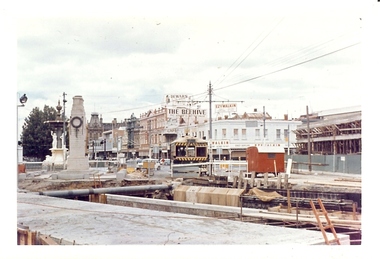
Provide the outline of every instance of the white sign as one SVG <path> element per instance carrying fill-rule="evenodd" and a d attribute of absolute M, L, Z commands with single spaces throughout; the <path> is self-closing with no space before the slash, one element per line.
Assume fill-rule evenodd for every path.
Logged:
<path fill-rule="evenodd" d="M 192 125 L 197 123 L 201 123 L 205 120 L 206 116 L 206 110 L 204 109 L 190 109 L 184 108 L 175 107 L 171 108 L 167 108 L 167 117 L 168 119 L 167 124 L 171 126 L 172 127 L 178 127 L 178 125 Z"/>
<path fill-rule="evenodd" d="M 204 117 L 206 116 L 206 109 L 196 109 L 178 108 L 169 108 L 167 109 L 168 115 L 167 113 L 168 117 L 177 116 L 183 116 L 190 115 Z"/>
<path fill-rule="evenodd" d="M 170 103 L 177 102 L 181 100 L 181 101 L 187 99 L 189 99 L 189 96 L 188 95 L 180 94 L 173 94 L 171 95 L 166 95 L 165 98 L 165 103 Z"/>
<path fill-rule="evenodd" d="M 210 140 L 209 143 L 212 147 L 213 148 L 229 148 L 230 146 L 230 141 L 226 140 Z"/>
<path fill-rule="evenodd" d="M 237 112 L 237 104 L 235 103 L 223 103 L 221 104 L 216 104 L 215 107 L 217 113 L 222 113 L 233 112 Z"/>

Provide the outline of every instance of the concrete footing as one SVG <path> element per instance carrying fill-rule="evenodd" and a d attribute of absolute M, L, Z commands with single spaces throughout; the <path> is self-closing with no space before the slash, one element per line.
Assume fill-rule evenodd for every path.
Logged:
<path fill-rule="evenodd" d="M 164 245 L 181 245 L 185 244 L 200 245 L 225 244 L 234 245 L 325 245 L 324 239 L 321 232 L 302 229 L 295 229 L 243 222 L 217 218 L 161 211 L 94 203 L 43 196 L 29 193 L 19 193 L 17 200 L 17 223 L 28 227 L 33 231 L 39 231 L 44 234 L 70 241 L 75 240 L 75 244 L 91 245 L 149 244 Z M 226 206 L 218 206 L 206 204 L 190 204 L 183 202 L 176 202 L 193 209 L 197 206 L 208 206 L 210 210 L 217 211 L 217 207 L 221 208 Z M 342 244 L 349 244 L 349 235 L 338 235 Z M 235 207 L 229 207 L 236 213 L 240 209 Z M 175 207 L 173 203 L 166 201 L 167 206 Z M 152 201 L 152 199 L 140 198 L 140 201 Z M 157 202 L 164 202 L 161 200 L 153 200 Z"/>

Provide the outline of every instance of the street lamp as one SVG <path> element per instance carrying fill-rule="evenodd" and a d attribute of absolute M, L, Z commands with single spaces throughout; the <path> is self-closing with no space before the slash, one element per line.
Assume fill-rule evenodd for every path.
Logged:
<path fill-rule="evenodd" d="M 104 139 L 99 143 L 102 144 L 104 145 L 104 158 L 102 159 L 106 160 L 106 138 Z"/>
<path fill-rule="evenodd" d="M 18 129 L 18 108 L 20 107 L 24 107 L 26 102 L 27 102 L 28 98 L 27 98 L 26 94 L 23 94 L 19 99 L 19 100 L 21 104 L 18 104 L 17 107 L 17 127 L 16 131 L 17 145 L 17 164 L 21 164 L 19 163 L 23 161 L 23 153 L 22 142 L 18 140 L 19 136 Z M 18 169 L 18 173 L 20 171 L 19 167 Z"/>
<path fill-rule="evenodd" d="M 92 140 L 92 148 L 93 150 L 92 155 L 92 159 L 95 160 L 95 142 L 96 141 Z"/>
<path fill-rule="evenodd" d="M 24 107 L 26 102 L 27 102 L 28 98 L 27 98 L 26 94 L 23 94 L 19 99 L 19 100 L 21 104 L 21 105 L 16 106 L 18 107 Z"/>

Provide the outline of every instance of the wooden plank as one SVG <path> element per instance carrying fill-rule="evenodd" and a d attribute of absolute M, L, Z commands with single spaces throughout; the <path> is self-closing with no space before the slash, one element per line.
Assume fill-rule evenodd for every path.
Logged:
<path fill-rule="evenodd" d="M 191 186 L 187 189 L 186 194 L 186 202 L 195 203 L 197 203 L 197 193 L 200 189 L 202 187 L 195 186 Z"/>
<path fill-rule="evenodd" d="M 215 187 L 201 187 L 197 194 L 197 200 L 199 203 L 206 204 L 211 204 L 211 193 L 217 188 Z"/>
<path fill-rule="evenodd" d="M 216 188 L 211 194 L 211 204 L 215 205 L 219 205 L 226 206 L 227 204 L 227 198 L 228 188 Z"/>
<path fill-rule="evenodd" d="M 189 186 L 186 186 L 182 185 L 180 186 L 179 186 L 174 190 L 174 194 L 173 199 L 176 201 L 184 201 L 185 203 L 186 199 L 186 191 L 188 190 Z"/>
<path fill-rule="evenodd" d="M 326 182 L 310 181 L 306 181 L 303 183 L 310 184 L 327 185 L 333 186 L 346 187 L 354 187 L 361 188 L 361 183 L 351 182 L 342 183 L 340 182 L 335 183 L 333 182 Z"/>
<path fill-rule="evenodd" d="M 46 235 L 40 234 L 39 236 L 39 240 L 42 246 L 43 245 L 59 245 L 58 243 L 54 241 L 51 237 Z"/>
<path fill-rule="evenodd" d="M 229 206 L 240 207 L 241 201 L 240 202 L 240 197 L 244 192 L 246 190 L 242 189 L 227 189 L 228 191 L 226 195 L 226 205 Z"/>

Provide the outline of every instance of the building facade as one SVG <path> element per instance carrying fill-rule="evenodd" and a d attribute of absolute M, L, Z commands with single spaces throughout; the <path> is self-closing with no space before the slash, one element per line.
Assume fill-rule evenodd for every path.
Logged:
<path fill-rule="evenodd" d="M 347 108 L 320 112 L 302 116 L 298 119 L 289 120 L 286 114 L 283 119 L 272 119 L 268 112 L 255 110 L 251 112 L 246 112 L 239 115 L 234 110 L 224 113 L 219 110 L 215 113 L 210 125 L 207 111 L 196 104 L 186 95 L 167 95 L 165 103 L 159 108 L 150 110 L 142 114 L 138 118 L 133 115 L 123 122 L 117 123 L 115 118 L 106 128 L 97 114 L 93 112 L 89 125 L 89 154 L 93 153 L 95 157 L 123 156 L 127 159 L 136 158 L 170 158 L 170 143 L 180 137 L 187 135 L 195 136 L 209 141 L 209 151 L 215 160 L 222 159 L 245 160 L 247 146 L 276 146 L 283 147 L 286 154 L 307 154 L 309 138 L 312 152 L 316 154 L 352 154 L 361 153 L 361 111 L 360 107 Z M 307 137 L 310 131 L 310 138 Z M 94 147 L 90 143 L 95 143 Z"/>
<path fill-rule="evenodd" d="M 303 122 L 296 120 L 285 120 L 272 119 L 268 113 L 258 112 L 256 111 L 252 113 L 245 113 L 241 115 L 235 114 L 228 116 L 224 116 L 212 121 L 212 129 L 211 139 L 209 138 L 210 126 L 209 122 L 199 124 L 195 127 L 191 127 L 187 130 L 191 135 L 200 137 L 209 141 L 209 147 L 214 159 L 219 159 L 246 160 L 246 148 L 250 146 L 260 145 L 269 146 L 276 146 L 283 147 L 286 152 L 290 153 L 294 153 L 296 149 L 296 139 L 293 131 Z M 179 128 L 179 134 L 186 134 L 186 128 Z"/>

